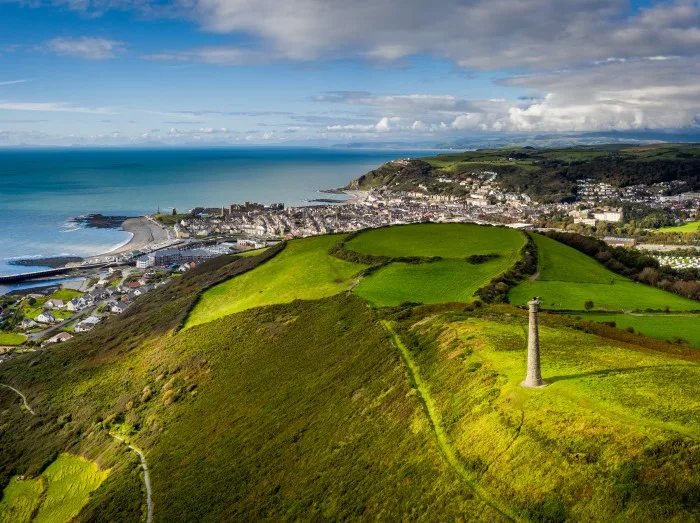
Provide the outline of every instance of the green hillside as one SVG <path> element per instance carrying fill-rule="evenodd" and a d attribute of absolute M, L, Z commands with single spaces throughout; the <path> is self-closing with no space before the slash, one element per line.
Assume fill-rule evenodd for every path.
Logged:
<path fill-rule="evenodd" d="M 672 226 L 659 228 L 657 232 L 665 233 L 670 232 L 685 233 L 689 233 L 700 232 L 700 221 L 692 221 L 684 224 L 680 226 Z"/>
<path fill-rule="evenodd" d="M 700 186 L 697 175 L 700 164 L 700 147 L 696 144 L 664 144 L 640 145 L 618 144 L 554 148 L 508 147 L 443 153 L 433 156 L 413 159 L 407 162 L 389 162 L 356 179 L 347 186 L 351 189 L 367 189 L 383 187 L 398 191 L 416 190 L 420 184 L 433 193 L 466 196 L 465 190 L 458 185 L 441 183 L 438 179 L 445 176 L 461 178 L 471 177 L 486 172 L 496 172 L 498 182 L 506 192 L 523 192 L 540 201 L 554 202 L 576 198 L 576 180 L 587 178 L 617 186 L 646 185 L 677 180 L 687 182 L 683 190 L 697 190 Z"/>
<path fill-rule="evenodd" d="M 539 274 L 529 281 L 524 282 L 510 290 L 509 297 L 512 304 L 523 305 L 534 296 L 541 296 L 543 308 L 559 310 L 583 310 L 586 301 L 593 301 L 595 309 L 620 311 L 652 309 L 661 312 L 667 307 L 672 311 L 683 311 L 700 310 L 699 303 L 662 290 L 631 281 L 612 272 L 596 261 L 575 249 L 538 234 L 532 234 L 538 249 L 538 266 Z"/>
<path fill-rule="evenodd" d="M 497 264 L 513 263 L 525 239 L 520 233 L 505 241 L 500 257 L 473 264 L 464 259 L 473 254 L 489 254 L 454 237 L 457 227 L 436 227 L 426 236 L 420 226 L 395 228 L 404 241 L 383 230 L 363 232 L 346 242 L 377 256 L 418 257 L 412 263 L 389 261 L 375 271 L 365 269 L 377 260 L 364 253 L 365 264 L 346 261 L 334 250 L 345 237 L 337 235 L 296 240 L 248 257 L 222 256 L 205 263 L 137 301 L 127 312 L 66 343 L 19 356 L 0 366 L 0 381 L 24 393 L 36 416 L 21 407 L 22 399 L 10 389 L 0 388 L 0 489 L 4 489 L 3 502 L 19 498 L 15 476 L 25 475 L 24 502 L 15 505 L 24 513 L 34 511 L 42 488 L 34 487 L 65 452 L 91 461 L 90 478 L 102 478 L 87 498 L 81 497 L 78 516 L 68 518 L 64 504 L 49 504 L 48 518 L 56 522 L 145 521 L 146 495 L 138 456 L 110 435 L 119 434 L 144 451 L 150 472 L 155 522 L 291 520 L 550 521 L 688 521 L 700 519 L 700 420 L 696 384 L 700 374 L 699 351 L 544 312 L 541 317 L 543 376 L 551 385 L 538 390 L 519 387 L 526 371 L 527 312 L 510 305 L 443 304 L 461 291 L 465 302 L 478 272 L 498 274 Z M 593 269 L 588 258 L 563 273 L 556 263 L 577 263 L 577 258 L 547 242 L 550 253 L 541 253 L 541 276 L 571 277 L 574 281 L 543 280 L 526 283 L 618 287 L 629 282 L 601 283 L 577 282 Z M 424 301 L 433 305 L 372 308 L 362 296 L 362 287 L 384 272 L 417 270 L 418 276 L 397 275 L 394 282 L 411 302 Z M 413 251 L 410 234 L 422 235 L 426 240 Z M 504 228 L 483 228 L 492 235 L 515 233 Z M 392 288 L 385 273 L 384 292 Z M 445 259 L 428 261 L 440 251 Z"/>
<path fill-rule="evenodd" d="M 579 315 L 583 320 L 598 322 L 614 322 L 617 328 L 624 329 L 632 328 L 636 332 L 651 337 L 666 341 L 676 342 L 680 340 L 685 340 L 692 346 L 700 349 L 700 315 L 695 314 L 680 315 L 676 314 L 596 314 L 583 313 Z"/>
<path fill-rule="evenodd" d="M 367 230 L 356 236 L 346 243 L 347 249 L 377 256 L 400 257 L 416 256 L 425 257 L 438 256 L 444 258 L 464 258 L 474 254 L 487 254 L 494 253 L 506 255 L 519 250 L 524 243 L 523 235 L 514 229 L 500 228 L 467 224 L 424 224 L 392 227 Z"/>
<path fill-rule="evenodd" d="M 365 267 L 328 256 L 328 249 L 335 243 L 341 240 L 342 236 L 317 236 L 315 237 L 291 241 L 282 253 L 277 257 L 253 271 L 218 285 L 206 291 L 187 319 L 185 326 L 187 328 L 254 307 L 288 302 L 298 299 L 317 299 L 338 293 L 350 288 L 352 276 Z"/>

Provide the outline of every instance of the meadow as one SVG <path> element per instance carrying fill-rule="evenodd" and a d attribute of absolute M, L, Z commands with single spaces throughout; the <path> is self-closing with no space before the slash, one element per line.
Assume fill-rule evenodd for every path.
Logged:
<path fill-rule="evenodd" d="M 700 315 L 696 314 L 679 315 L 665 314 L 597 314 L 581 313 L 576 316 L 584 320 L 596 322 L 615 322 L 617 328 L 622 329 L 632 328 L 636 332 L 646 336 L 666 341 L 678 342 L 680 340 L 685 340 L 693 347 L 700 348 Z"/>
<path fill-rule="evenodd" d="M 513 229 L 454 223 L 438 224 L 429 223 L 380 228 L 364 231 L 347 242 L 345 246 L 349 250 L 378 256 L 397 257 L 423 257 L 464 258 L 474 254 L 508 254 L 518 250 L 524 245 L 524 239 L 521 233 Z"/>
<path fill-rule="evenodd" d="M 661 311 L 667 308 L 672 311 L 689 311 L 700 310 L 699 303 L 662 290 L 632 281 L 614 273 L 593 259 L 575 249 L 538 234 L 532 234 L 538 249 L 538 274 L 533 279 L 523 282 L 509 291 L 509 300 L 516 305 L 523 305 L 534 296 L 540 296 L 543 309 L 566 310 L 584 310 L 585 301 L 593 301 L 593 310 L 631 311 L 647 309 Z"/>
<path fill-rule="evenodd" d="M 6 488 L 0 503 L 0 521 L 19 523 L 66 523 L 72 521 L 87 503 L 91 493 L 95 491 L 108 475 L 110 471 L 100 471 L 97 465 L 81 457 L 62 453 L 37 479 L 20 479 L 14 478 Z"/>
<path fill-rule="evenodd" d="M 691 221 L 679 226 L 673 226 L 663 227 L 657 230 L 657 232 L 666 233 L 696 233 L 700 232 L 700 221 Z"/>
<path fill-rule="evenodd" d="M 474 293 L 497 275 L 507 270 L 517 259 L 525 240 L 521 233 L 512 229 L 479 226 L 471 224 L 418 224 L 364 231 L 346 243 L 345 248 L 351 251 L 392 258 L 423 257 L 439 257 L 443 259 L 429 263 L 413 263 L 393 262 L 365 276 L 353 290 L 375 307 L 394 306 L 404 302 L 424 303 L 457 302 L 470 302 L 474 300 Z M 466 258 L 475 255 L 496 255 L 492 258 L 479 263 L 469 263 Z"/>
<path fill-rule="evenodd" d="M 290 241 L 284 250 L 277 256 L 254 270 L 222 283 L 204 292 L 196 305 L 187 318 L 185 328 L 212 321 L 221 317 L 255 307 L 290 302 L 297 299 L 308 300 L 329 296 L 349 289 L 354 275 L 365 267 L 328 256 L 328 249 L 335 243 L 341 240 L 344 236 L 328 235 Z"/>
<path fill-rule="evenodd" d="M 394 306 L 406 302 L 421 303 L 425 304 L 451 302 L 462 302 L 469 303 L 475 299 L 474 294 L 481 287 L 489 283 L 494 276 L 506 270 L 514 263 L 516 256 L 512 254 L 507 257 L 502 257 L 479 264 L 471 264 L 462 260 L 447 259 L 431 263 L 416 264 L 400 263 L 392 263 L 363 278 L 353 290 L 354 293 L 363 298 L 376 307 Z"/>
<path fill-rule="evenodd" d="M 6 345 L 7 346 L 15 346 L 20 345 L 26 341 L 27 337 L 21 334 L 14 333 L 8 332 L 0 332 L 0 346 Z"/>

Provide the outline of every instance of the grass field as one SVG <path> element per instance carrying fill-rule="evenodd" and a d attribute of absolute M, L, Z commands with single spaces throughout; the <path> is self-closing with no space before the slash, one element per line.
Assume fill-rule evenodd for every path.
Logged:
<path fill-rule="evenodd" d="M 570 247 L 538 234 L 533 235 L 538 248 L 538 266 L 539 274 L 536 280 L 526 281 L 511 289 L 509 297 L 512 304 L 523 305 L 534 296 L 540 296 L 544 309 L 567 310 L 584 310 L 584 303 L 589 300 L 594 301 L 594 309 L 603 310 L 625 311 L 650 309 L 655 310 L 663 310 L 667 307 L 673 311 L 685 311 L 700 310 L 700 303 L 645 285 L 633 282 L 610 271 L 595 260 Z"/>
<path fill-rule="evenodd" d="M 700 221 L 691 221 L 693 222 L 688 222 L 681 226 L 675 226 L 663 227 L 657 230 L 657 232 L 667 233 L 670 232 L 687 233 L 700 232 Z"/>
<path fill-rule="evenodd" d="M 83 295 L 83 293 L 79 291 L 68 289 L 59 289 L 52 294 L 49 298 L 57 299 L 65 301 L 70 301 L 71 299 L 79 297 Z"/>
<path fill-rule="evenodd" d="M 0 521 L 21 523 L 30 521 L 34 523 L 70 523 L 87 503 L 91 493 L 95 491 L 108 475 L 110 471 L 100 471 L 97 465 L 81 457 L 62 453 L 39 478 L 20 481 L 14 478 L 5 490 L 0 507 Z"/>
<path fill-rule="evenodd" d="M 462 260 L 451 259 L 421 264 L 391 263 L 365 278 L 352 290 L 359 296 L 365 299 L 371 304 L 378 307 L 399 305 L 404 302 L 413 302 L 425 304 L 447 302 L 470 302 L 474 300 L 475 291 L 487 284 L 495 275 L 508 269 L 517 259 L 515 252 L 509 255 L 483 263 L 474 265 Z"/>
<path fill-rule="evenodd" d="M 394 306 L 404 302 L 432 303 L 449 302 L 471 302 L 476 290 L 485 285 L 496 275 L 508 269 L 518 258 L 520 249 L 526 241 L 520 232 L 510 229 L 478 226 L 470 224 L 420 224 L 364 231 L 346 244 L 347 249 L 379 256 L 398 257 L 418 256 L 423 257 L 439 256 L 445 259 L 436 262 L 419 264 L 392 263 L 367 276 L 354 288 L 354 292 L 365 299 L 374 306 Z M 498 258 L 479 264 L 468 263 L 463 259 L 474 254 L 499 254 Z"/>
<path fill-rule="evenodd" d="M 653 314 L 643 315 L 617 314 L 592 314 L 582 313 L 578 315 L 584 320 L 599 322 L 615 322 L 618 329 L 624 329 L 631 327 L 637 332 L 646 336 L 666 341 L 681 337 L 694 347 L 700 348 L 700 315 L 696 314 L 682 315 Z"/>
<path fill-rule="evenodd" d="M 351 284 L 350 278 L 364 267 L 332 257 L 327 254 L 331 245 L 342 239 L 342 236 L 330 235 L 290 241 L 284 250 L 274 258 L 254 270 L 231 279 L 206 291 L 188 317 L 184 328 L 212 321 L 218 318 L 251 308 L 267 305 L 290 302 L 296 299 L 317 299 L 335 294 L 348 289 Z"/>
<path fill-rule="evenodd" d="M 256 256 L 268 249 L 266 248 L 260 248 L 262 249 L 257 249 L 245 251 L 236 254 L 236 256 L 245 257 Z"/>
<path fill-rule="evenodd" d="M 510 509 L 525 521 L 614 521 L 624 512 L 623 520 L 692 520 L 697 519 L 700 478 L 686 462 L 697 454 L 697 442 L 700 438 L 700 412 L 694 385 L 700 377 L 700 364 L 640 350 L 567 328 L 541 327 L 542 373 L 549 386 L 538 391 L 519 387 L 526 374 L 527 317 L 490 313 L 492 320 L 448 314 L 415 324 L 409 323 L 397 332 L 408 346 L 414 366 L 420 370 L 432 406 L 438 413 L 437 421 L 467 470 L 482 489 L 508 496 Z"/>
<path fill-rule="evenodd" d="M 413 256 L 424 257 L 439 256 L 445 258 L 464 258 L 471 255 L 496 253 L 505 254 L 517 251 L 523 246 L 525 241 L 521 233 L 512 229 L 480 226 L 471 224 L 458 224 L 419 224 L 367 230 L 346 243 L 346 249 L 374 255 L 393 257 L 406 257 Z"/>
<path fill-rule="evenodd" d="M 0 332 L 0 346 L 6 345 L 7 346 L 13 346 L 20 345 L 26 341 L 27 337 L 21 334 L 5 332 Z"/>

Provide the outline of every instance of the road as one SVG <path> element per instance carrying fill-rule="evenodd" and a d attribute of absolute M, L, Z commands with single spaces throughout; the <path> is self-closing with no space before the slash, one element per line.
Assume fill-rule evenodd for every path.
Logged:
<path fill-rule="evenodd" d="M 21 397 L 23 401 L 25 407 L 27 411 L 31 413 L 32 415 L 36 415 L 36 414 L 32 409 L 27 401 L 26 396 L 21 392 L 13 387 L 4 384 L 0 384 L 1 387 L 4 387 L 9 389 L 13 391 Z"/>
<path fill-rule="evenodd" d="M 146 498 L 147 506 L 147 523 L 151 523 L 153 511 L 151 486 L 149 473 L 146 461 L 145 456 L 141 450 L 130 444 L 122 438 L 111 433 L 109 433 L 111 437 L 127 445 L 127 447 L 138 454 L 140 459 L 142 468 L 144 472 L 144 481 L 146 488 L 147 500 Z"/>

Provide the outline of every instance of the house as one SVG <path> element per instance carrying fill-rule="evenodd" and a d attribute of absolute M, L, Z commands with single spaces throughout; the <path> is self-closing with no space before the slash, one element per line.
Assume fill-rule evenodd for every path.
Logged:
<path fill-rule="evenodd" d="M 75 312 L 80 310 L 84 307 L 80 304 L 84 302 L 84 300 L 82 300 L 81 302 L 81 298 L 74 298 L 72 299 L 66 303 L 66 308 L 68 311 Z"/>
<path fill-rule="evenodd" d="M 64 342 L 69 340 L 73 338 L 71 334 L 66 332 L 62 332 L 48 339 L 41 344 L 42 347 L 52 344 Z"/>
<path fill-rule="evenodd" d="M 37 322 L 47 324 L 56 323 L 57 320 L 55 316 L 49 311 L 43 311 L 36 319 Z"/>
<path fill-rule="evenodd" d="M 111 309 L 110 309 L 112 313 L 119 314 L 123 313 L 126 309 L 127 309 L 128 305 L 124 303 L 117 303 L 113 305 L 112 305 Z"/>
<path fill-rule="evenodd" d="M 91 316 L 74 325 L 75 332 L 86 332 L 92 330 L 95 326 L 95 325 L 101 321 L 99 317 Z"/>
<path fill-rule="evenodd" d="M 47 299 L 43 306 L 49 309 L 60 309 L 64 307 L 65 307 L 65 303 L 63 300 L 55 299 Z"/>
<path fill-rule="evenodd" d="M 30 318 L 24 318 L 20 324 L 20 328 L 24 330 L 32 328 L 38 325 L 38 323 L 32 319 Z"/>

